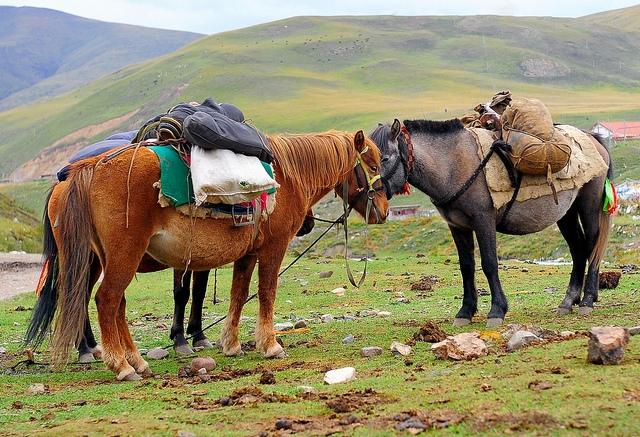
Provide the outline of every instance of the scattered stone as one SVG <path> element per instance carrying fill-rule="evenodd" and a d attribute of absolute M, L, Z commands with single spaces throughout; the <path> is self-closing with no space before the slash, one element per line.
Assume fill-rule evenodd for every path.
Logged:
<path fill-rule="evenodd" d="M 448 338 L 441 342 L 433 344 L 431 348 L 437 358 L 445 359 L 450 358 L 456 360 L 471 360 L 488 354 L 488 348 L 477 332 L 464 333 Z"/>
<path fill-rule="evenodd" d="M 270 369 L 265 369 L 261 375 L 260 380 L 260 384 L 275 384 L 276 382 L 275 376 L 273 372 L 274 371 L 268 370 Z"/>
<path fill-rule="evenodd" d="M 333 315 L 329 314 L 323 314 L 321 317 L 322 324 L 323 323 L 330 323 L 334 321 L 334 319 Z"/>
<path fill-rule="evenodd" d="M 411 434 L 415 434 L 423 431 L 428 429 L 429 427 L 426 425 L 416 417 L 410 417 L 405 420 L 399 424 L 394 427 L 400 431 L 406 431 Z"/>
<path fill-rule="evenodd" d="M 343 320 L 348 321 L 354 321 L 358 319 L 355 316 L 347 314 L 346 314 L 342 316 Z"/>
<path fill-rule="evenodd" d="M 334 271 L 323 271 L 318 273 L 319 278 L 328 278 L 332 276 L 333 272 Z"/>
<path fill-rule="evenodd" d="M 206 372 L 210 372 L 214 370 L 217 366 L 214 358 L 210 357 L 200 357 L 193 359 L 190 365 L 190 371 L 193 375 L 199 372 L 199 370 L 205 368 Z"/>
<path fill-rule="evenodd" d="M 294 328 L 294 324 L 290 322 L 281 322 L 283 323 L 278 323 L 274 325 L 274 330 L 277 331 L 288 331 L 293 329 Z"/>
<path fill-rule="evenodd" d="M 348 367 L 344 368 L 336 369 L 326 372 L 324 376 L 324 383 L 329 385 L 333 384 L 349 382 L 356 379 L 356 369 L 352 367 Z"/>
<path fill-rule="evenodd" d="M 342 341 L 343 344 L 349 344 L 354 343 L 355 339 L 353 335 L 351 334 L 347 335 Z"/>
<path fill-rule="evenodd" d="M 310 386 L 299 386 L 296 388 L 303 391 L 301 392 L 307 393 L 311 393 L 315 391 L 314 387 Z"/>
<path fill-rule="evenodd" d="M 342 287 L 339 287 L 332 290 L 330 291 L 335 295 L 341 297 L 345 295 L 345 293 L 346 289 Z"/>
<path fill-rule="evenodd" d="M 30 394 L 35 395 L 39 395 L 46 394 L 49 392 L 49 388 L 45 385 L 42 383 L 35 383 L 30 386 L 28 390 Z"/>
<path fill-rule="evenodd" d="M 521 270 L 521 272 L 526 273 L 530 272 L 528 271 L 530 270 L 526 267 L 523 267 Z"/>
<path fill-rule="evenodd" d="M 293 424 L 292 425 L 292 421 L 285 419 L 279 419 L 275 424 L 276 429 L 280 430 L 285 429 L 291 429 Z"/>
<path fill-rule="evenodd" d="M 528 331 L 521 330 L 515 332 L 511 337 L 508 342 L 507 346 L 507 350 L 510 352 L 516 351 L 530 344 L 535 341 L 540 341 L 540 338 L 534 334 Z"/>
<path fill-rule="evenodd" d="M 169 352 L 163 348 L 161 347 L 155 347 L 147 352 L 146 354 L 147 358 L 155 360 L 163 359 L 169 356 Z"/>
<path fill-rule="evenodd" d="M 178 437 L 197 437 L 197 435 L 188 431 L 180 430 L 177 434 Z"/>
<path fill-rule="evenodd" d="M 379 311 L 377 314 L 378 317 L 387 317 L 392 315 L 392 313 L 388 311 Z"/>
<path fill-rule="evenodd" d="M 380 355 L 382 354 L 382 349 L 381 347 L 373 346 L 369 346 L 371 347 L 366 347 L 361 349 L 361 356 L 364 357 L 370 357 Z"/>
<path fill-rule="evenodd" d="M 628 329 L 620 327 L 594 327 L 589 330 L 589 336 L 587 362 L 597 364 L 612 365 L 620 363 L 623 357 L 625 349 L 629 341 L 630 335 Z"/>
<path fill-rule="evenodd" d="M 0 347 L 0 354 L 6 354 L 7 350 L 5 347 Z"/>
<path fill-rule="evenodd" d="M 395 291 L 393 294 L 393 297 L 396 298 L 404 298 L 405 296 L 403 292 L 399 291 Z"/>
<path fill-rule="evenodd" d="M 397 342 L 393 342 L 390 346 L 390 350 L 392 351 L 393 355 L 397 357 L 400 356 L 406 356 L 410 354 L 411 354 L 412 350 L 411 346 Z"/>
<path fill-rule="evenodd" d="M 636 335 L 640 333 L 640 326 L 635 326 L 637 327 L 628 328 L 629 334 L 632 335 Z"/>
<path fill-rule="evenodd" d="M 622 274 L 620 271 L 605 271 L 599 273 L 599 289 L 613 289 L 617 288 L 620 279 Z"/>
<path fill-rule="evenodd" d="M 305 320 L 299 320 L 295 323 L 294 328 L 297 329 L 302 329 L 307 327 L 308 326 Z"/>

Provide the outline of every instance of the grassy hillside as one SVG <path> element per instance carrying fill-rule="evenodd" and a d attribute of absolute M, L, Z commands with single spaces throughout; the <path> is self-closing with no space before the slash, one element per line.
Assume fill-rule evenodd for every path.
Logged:
<path fill-rule="evenodd" d="M 0 6 L 0 52 L 2 59 L 0 66 L 0 111 L 33 102 L 39 98 L 54 96 L 80 87 L 128 65 L 167 54 L 205 35 L 188 32 L 171 31 L 95 21 L 44 8 Z"/>
<path fill-rule="evenodd" d="M 587 128 L 600 119 L 640 119 L 640 34 L 581 19 L 479 16 L 461 17 L 299 17 L 207 37 L 166 56 L 127 68 L 63 96 L 0 114 L 4 140 L 0 148 L 0 178 L 28 179 L 56 171 L 73 152 L 116 131 L 135 129 L 149 118 L 180 101 L 201 100 L 209 96 L 238 105 L 259 128 L 269 133 L 322 131 L 330 128 L 371 131 L 378 122 L 390 122 L 394 117 L 443 119 L 465 114 L 478 103 L 488 101 L 497 90 L 510 89 L 514 95 L 537 97 L 547 104 L 556 121 Z M 631 8 L 628 13 L 640 18 L 640 7 Z M 15 169 L 36 157 L 29 168 Z"/>

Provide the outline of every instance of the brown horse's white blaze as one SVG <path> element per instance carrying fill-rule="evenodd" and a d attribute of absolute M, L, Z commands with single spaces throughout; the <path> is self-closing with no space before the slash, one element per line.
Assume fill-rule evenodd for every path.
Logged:
<path fill-rule="evenodd" d="M 360 131 L 354 134 L 331 131 L 324 134 L 268 137 L 275 156 L 274 173 L 279 185 L 275 208 L 267 221 L 262 222 L 256 239 L 251 226 L 234 227 L 231 219 L 195 219 L 158 204 L 158 192 L 154 185 L 160 178 L 160 168 L 156 154 L 143 147 L 124 152 L 103 161 L 99 158 L 80 161 L 73 166 L 66 181 L 55 191 L 56 197 L 48 203 L 48 219 L 57 225 L 48 227 L 56 246 L 52 252 L 59 253 L 60 272 L 53 291 L 61 296 L 53 338 L 56 361 L 68 358 L 71 347 L 79 342 L 86 324 L 86 310 L 96 270 L 95 256 L 99 259 L 104 275 L 95 296 L 105 365 L 121 380 L 138 378 L 149 369 L 133 341 L 127 325 L 125 291 L 145 255 L 153 257 L 158 264 L 156 269 L 167 268 L 206 270 L 233 262 L 234 268 L 229 311 L 220 335 L 225 355 L 241 354 L 238 331 L 241 312 L 248 295 L 252 273 L 258 261 L 258 298 L 260 306 L 255 335 L 257 347 L 267 357 L 280 357 L 286 354 L 275 338 L 273 318 L 278 272 L 290 242 L 304 221 L 307 211 L 333 189 L 342 197 L 344 182 L 348 188 L 347 202 L 362 216 L 369 216 L 369 223 L 383 223 L 389 206 L 379 176 L 380 154 L 375 144 Z M 54 303 L 38 302 L 27 336 L 27 342 L 41 337 L 56 310 Z"/>

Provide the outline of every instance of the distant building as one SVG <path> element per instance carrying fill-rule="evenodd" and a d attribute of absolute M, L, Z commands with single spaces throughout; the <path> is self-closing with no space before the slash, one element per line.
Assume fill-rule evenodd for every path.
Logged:
<path fill-rule="evenodd" d="M 608 122 L 598 122 L 591 127 L 590 131 L 594 133 L 599 134 L 608 139 L 612 139 L 616 141 L 633 140 L 640 139 L 640 121 L 620 121 L 612 122 L 606 121 Z"/>
<path fill-rule="evenodd" d="M 401 220 L 407 218 L 414 218 L 420 216 L 420 205 L 410 205 L 408 206 L 391 206 L 389 209 L 389 213 L 387 218 L 390 220 Z"/>

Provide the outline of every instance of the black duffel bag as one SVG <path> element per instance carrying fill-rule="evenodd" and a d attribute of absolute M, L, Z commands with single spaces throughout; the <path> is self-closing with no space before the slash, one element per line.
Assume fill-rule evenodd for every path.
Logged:
<path fill-rule="evenodd" d="M 214 112 L 204 112 L 200 111 L 187 116 L 183 123 L 183 136 L 190 143 L 205 149 L 227 149 L 249 156 L 254 156 L 267 163 L 271 163 L 274 157 L 267 140 L 263 133 L 249 124 L 237 122 L 222 114 Z"/>

